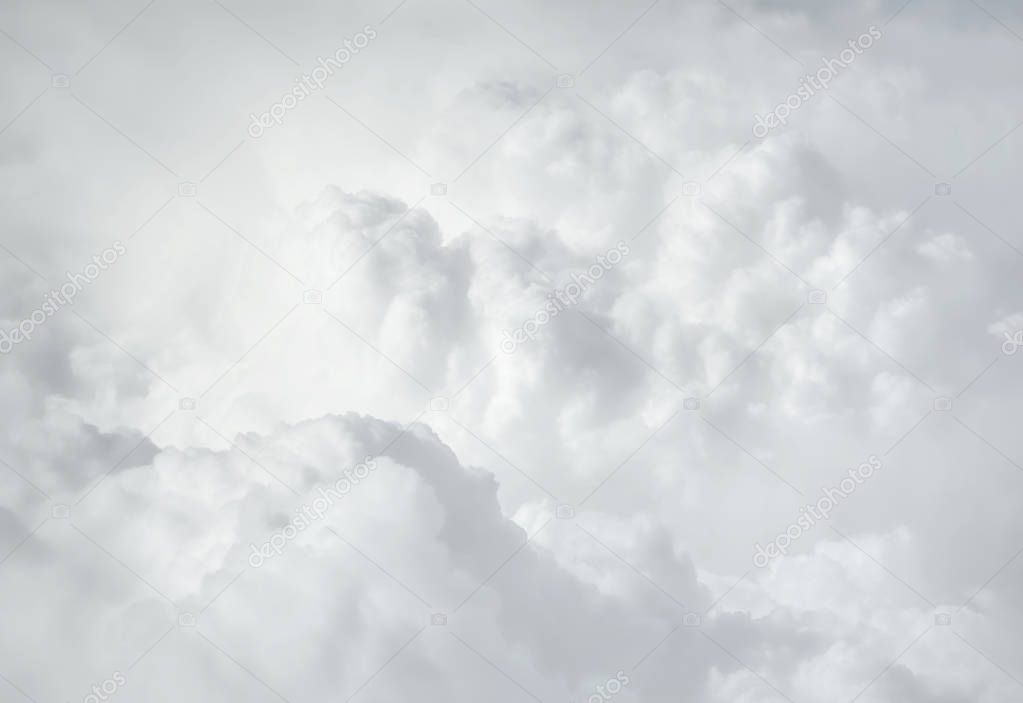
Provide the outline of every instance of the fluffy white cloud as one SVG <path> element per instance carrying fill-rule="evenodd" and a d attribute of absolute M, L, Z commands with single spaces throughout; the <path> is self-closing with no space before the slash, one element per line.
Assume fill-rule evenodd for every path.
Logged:
<path fill-rule="evenodd" d="M 4 410 L 0 438 L 0 701 L 85 699 L 93 685 L 123 673 L 116 699 L 353 697 L 384 700 L 586 700 L 622 672 L 621 700 L 999 702 L 1017 697 L 1023 670 L 1018 639 L 1023 445 L 1019 437 L 1021 252 L 1012 187 L 1019 179 L 1019 9 L 1007 3 L 851 2 L 836 8 L 774 0 L 703 4 L 422 2 L 376 4 L 128 3 L 117 0 L 87 11 L 66 3 L 11 3 L 0 11 L 0 188 L 3 339 L 107 247 L 122 242 L 125 253 L 0 357 Z M 754 119 L 787 99 L 808 73 L 873 24 L 883 37 L 765 140 L 753 136 Z M 247 135 L 247 123 L 368 23 L 379 36 L 259 140 Z M 280 538 L 297 513 L 369 455 L 376 467 L 307 528 Z M 807 529 L 806 511 L 872 456 L 881 466 Z M 787 531 L 791 546 L 761 569 L 752 555 Z M 254 568 L 253 550 L 272 538 L 281 551 Z M 501 342 L 521 328 L 530 332 L 511 351 Z"/>

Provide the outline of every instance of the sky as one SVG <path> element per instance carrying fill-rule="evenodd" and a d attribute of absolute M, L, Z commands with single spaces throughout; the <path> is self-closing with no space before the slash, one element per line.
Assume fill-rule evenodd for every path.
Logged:
<path fill-rule="evenodd" d="M 1017 194 L 1023 175 L 1023 8 L 1010 0 L 558 0 L 275 1 L 263 0 L 6 0 L 0 4 L 0 667 L 0 703 L 344 700 L 757 703 L 1004 703 L 1023 694 L 1023 436 L 1023 246 Z"/>

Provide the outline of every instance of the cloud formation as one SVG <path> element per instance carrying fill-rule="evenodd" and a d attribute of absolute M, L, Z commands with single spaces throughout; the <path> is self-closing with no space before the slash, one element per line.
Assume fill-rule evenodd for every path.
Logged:
<path fill-rule="evenodd" d="M 87 11 L 71 3 L 12 3 L 0 10 L 0 213 L 7 233 L 0 242 L 0 330 L 15 329 L 97 253 L 121 243 L 117 260 L 0 358 L 0 622 L 0 701 L 342 698 L 346 700 L 516 700 L 998 702 L 1020 695 L 1022 449 L 1018 431 L 1023 247 L 1013 197 L 1021 163 L 1017 75 L 1023 18 L 1010 2 L 855 2 L 833 7 L 793 1 L 520 3 L 411 1 L 383 9 L 374 3 L 134 3 L 117 1 Z M 246 128 L 347 37 L 372 25 L 374 42 L 256 140 Z M 804 76 L 874 25 L 884 37 L 762 139 L 751 125 L 796 90 Z M 871 456 L 882 465 L 765 565 L 754 556 Z M 532 321 L 520 344 L 502 342 Z M 274 556 L 252 563 L 264 543 Z"/>

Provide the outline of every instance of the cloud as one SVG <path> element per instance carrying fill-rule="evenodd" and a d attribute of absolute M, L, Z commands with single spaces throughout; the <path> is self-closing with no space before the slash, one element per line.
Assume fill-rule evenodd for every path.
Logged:
<path fill-rule="evenodd" d="M 17 326 L 66 275 L 118 240 L 126 254 L 28 340 L 0 357 L 0 510 L 1 676 L 10 700 L 76 699 L 119 671 L 127 680 L 117 699 L 317 697 L 584 700 L 621 671 L 631 679 L 617 698 L 632 700 L 768 701 L 1004 701 L 1017 694 L 1019 654 L 1019 360 L 1002 347 L 1022 327 L 1012 177 L 1018 173 L 1017 9 L 1006 4 L 861 2 L 829 7 L 774 1 L 721 3 L 407 3 L 393 7 L 312 2 L 285 12 L 272 3 L 106 5 L 87 17 L 74 7 L 14 4 L 0 12 L 6 95 L 0 103 L 0 213 L 10 233 L 0 250 L 0 330 Z M 313 61 L 369 22 L 380 37 L 261 140 L 245 135 L 249 112 L 267 110 Z M 884 37 L 783 128 L 755 139 L 754 119 L 793 92 L 808 69 L 874 24 Z M 854 467 L 876 455 L 883 467 L 765 569 L 751 558 Z M 509 354 L 500 340 L 550 310 L 551 299 L 618 245 L 629 251 Z M 293 537 L 280 537 L 302 510 L 369 455 L 378 466 Z M 249 557 L 272 538 L 282 551 L 255 569 Z"/>

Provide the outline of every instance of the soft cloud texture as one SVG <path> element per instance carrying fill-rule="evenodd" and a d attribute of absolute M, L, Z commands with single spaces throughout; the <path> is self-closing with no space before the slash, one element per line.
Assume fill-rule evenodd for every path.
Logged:
<path fill-rule="evenodd" d="M 1002 702 L 1020 695 L 1023 453 L 1018 427 L 1023 356 L 1002 348 L 1023 325 L 1022 249 L 1014 196 L 1019 182 L 1023 14 L 1010 2 L 612 2 L 514 3 L 414 0 L 403 3 L 135 2 L 112 0 L 87 8 L 61 2 L 12 2 L 0 9 L 0 133 L 2 329 L 8 333 L 95 255 L 121 240 L 126 253 L 0 361 L 4 408 L 0 444 L 0 701 L 90 700 L 93 685 L 123 673 L 115 699 L 587 700 L 620 671 L 630 682 L 614 698 L 637 700 Z M 805 75 L 873 25 L 883 38 L 765 140 L 752 135 L 753 119 L 786 99 Z M 249 137 L 246 124 L 368 23 L 379 36 L 260 140 Z M 764 569 L 752 557 L 870 456 L 882 467 Z M 378 468 L 257 569 L 249 555 L 367 455 Z M 629 252 L 511 354 L 500 343 L 619 242 Z"/>

